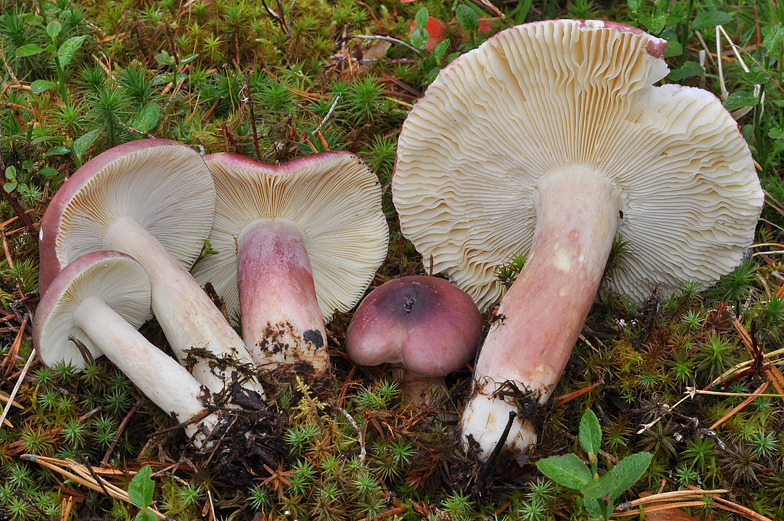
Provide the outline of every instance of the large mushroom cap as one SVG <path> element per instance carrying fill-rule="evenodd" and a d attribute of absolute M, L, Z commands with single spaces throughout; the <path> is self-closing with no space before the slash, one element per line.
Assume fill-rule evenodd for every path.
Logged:
<path fill-rule="evenodd" d="M 371 292 L 362 302 L 354 314 L 346 335 L 346 347 L 350 360 L 361 365 L 378 365 L 384 363 L 402 363 L 406 369 L 422 376 L 444 376 L 459 369 L 474 357 L 482 332 L 482 317 L 470 296 L 443 279 L 432 277 L 410 276 L 389 281 Z"/>
<path fill-rule="evenodd" d="M 317 298 L 324 319 L 329 320 L 335 311 L 347 311 L 359 300 L 386 256 L 388 245 L 388 229 L 381 207 L 381 190 L 375 174 L 355 155 L 339 152 L 327 152 L 276 165 L 258 163 L 247 157 L 231 154 L 214 154 L 204 158 L 214 178 L 217 194 L 215 218 L 209 241 L 218 254 L 208 256 L 197 264 L 193 276 L 201 283 L 211 282 L 218 293 L 224 298 L 230 315 L 239 311 L 237 272 L 238 236 L 248 224 L 258 219 L 282 219 L 296 224 L 302 233 L 311 265 Z"/>
<path fill-rule="evenodd" d="M 65 265 L 86 253 L 107 249 L 104 239 L 108 230 L 121 218 L 130 217 L 155 236 L 184 267 L 189 268 L 199 254 L 211 227 L 215 194 L 212 178 L 198 153 L 182 143 L 166 140 L 148 139 L 126 143 L 113 148 L 91 159 L 69 178 L 53 198 L 42 221 L 40 236 L 40 291 L 45 292 L 50 282 Z"/>
<path fill-rule="evenodd" d="M 651 86 L 668 73 L 661 55 L 666 42 L 625 26 L 595 21 L 556 20 L 522 25 L 504 31 L 444 68 L 412 110 L 401 131 L 392 189 L 403 232 L 426 259 L 432 254 L 435 271 L 444 272 L 483 308 L 498 300 L 504 289 L 496 277 L 499 266 L 530 249 L 536 221 L 535 198 L 541 177 L 565 167 L 580 166 L 602 173 L 614 183 L 622 198 L 622 218 L 618 229 L 630 250 L 606 287 L 640 302 L 655 287 L 672 292 L 688 279 L 706 285 L 732 270 L 741 261 L 744 250 L 751 242 L 764 198 L 749 150 L 735 122 L 716 97 L 706 91 L 675 85 Z"/>
<path fill-rule="evenodd" d="M 74 343 L 68 339 L 70 335 L 81 341 L 96 359 L 104 354 L 83 330 L 75 324 L 74 314 L 81 303 L 92 297 L 98 297 L 136 329 L 143 324 L 150 311 L 150 282 L 143 268 L 129 256 L 115 251 L 98 251 L 83 256 L 70 263 L 53 281 L 41 300 L 36 312 L 33 342 L 39 359 L 48 365 L 63 361 L 81 369 L 86 366 L 85 360 Z"/>

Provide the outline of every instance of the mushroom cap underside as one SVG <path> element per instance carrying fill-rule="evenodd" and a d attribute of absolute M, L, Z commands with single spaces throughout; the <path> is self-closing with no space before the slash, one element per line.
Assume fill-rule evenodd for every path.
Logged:
<path fill-rule="evenodd" d="M 230 316 L 239 312 L 237 273 L 238 238 L 245 227 L 253 221 L 268 219 L 282 219 L 297 224 L 304 238 L 304 244 L 310 259 L 317 298 L 324 319 L 329 321 L 335 311 L 349 311 L 361 297 L 386 256 L 388 247 L 388 229 L 381 205 L 381 189 L 375 174 L 355 155 L 343 152 L 328 152 L 300 158 L 280 165 L 267 165 L 242 156 L 222 153 L 204 157 L 214 177 L 217 195 L 215 217 L 209 240 L 217 254 L 207 256 L 196 265 L 193 275 L 200 284 L 210 283 L 224 299 Z"/>
<path fill-rule="evenodd" d="M 549 173 L 572 165 L 588 168 L 608 177 L 621 193 L 623 207 L 618 231 L 629 246 L 605 287 L 641 302 L 655 286 L 666 292 L 676 290 L 688 279 L 706 285 L 737 266 L 751 241 L 764 198 L 749 149 L 734 120 L 716 97 L 706 91 L 677 85 L 651 86 L 667 74 L 667 66 L 659 57 L 660 40 L 638 31 L 627 31 L 603 22 L 559 20 L 522 25 L 505 30 L 444 68 L 412 110 L 401 131 L 392 189 L 403 232 L 425 259 L 433 255 L 434 271 L 442 272 L 472 296 L 482 310 L 498 300 L 504 289 L 496 274 L 512 257 L 529 251 L 536 223 L 535 194 L 539 180 Z"/>

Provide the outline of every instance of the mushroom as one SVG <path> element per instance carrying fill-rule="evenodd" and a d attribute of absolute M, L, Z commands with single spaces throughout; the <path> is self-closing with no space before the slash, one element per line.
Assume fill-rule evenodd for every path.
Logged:
<path fill-rule="evenodd" d="M 149 342 L 137 330 L 149 314 L 151 301 L 150 281 L 143 268 L 129 256 L 115 251 L 98 251 L 83 256 L 73 261 L 52 280 L 37 309 L 34 326 L 33 341 L 39 359 L 48 366 L 63 361 L 81 370 L 86 366 L 85 358 L 106 355 L 150 400 L 181 424 L 195 419 L 199 421 L 185 426 L 186 436 L 194 437 L 194 444 L 199 448 L 206 437 L 220 422 L 214 413 L 207 414 L 206 407 L 211 401 L 209 391 L 200 385 L 186 369 Z M 79 349 L 79 343 L 89 350 L 89 355 L 83 355 Z"/>
<path fill-rule="evenodd" d="M 129 254 L 143 266 L 151 280 L 152 310 L 178 359 L 183 363 L 195 362 L 191 374 L 214 393 L 221 392 L 238 369 L 222 365 L 253 364 L 241 339 L 189 273 L 188 269 L 199 255 L 212 223 L 215 195 L 212 179 L 200 156 L 188 146 L 174 141 L 149 139 L 131 142 L 113 148 L 91 159 L 69 178 L 53 198 L 43 218 L 40 233 L 40 289 L 43 293 L 57 273 L 71 261 L 89 252 L 111 249 Z M 192 348 L 206 349 L 221 362 L 190 356 L 187 351 Z M 252 377 L 244 380 L 244 386 L 263 395 L 262 387 Z"/>
<path fill-rule="evenodd" d="M 599 21 L 555 20 L 512 27 L 445 67 L 409 115 L 401 131 L 392 189 L 403 232 L 421 253 L 485 309 L 501 297 L 503 289 L 495 274 L 510 257 L 527 253 L 527 264 L 501 303 L 476 364 L 472 397 L 463 411 L 462 426 L 464 447 L 472 437 L 486 459 L 493 452 L 516 405 L 512 392 L 497 393 L 512 386 L 545 402 L 556 386 L 598 290 L 614 237 L 620 235 L 630 246 L 605 288 L 639 302 L 655 288 L 671 293 L 687 280 L 706 286 L 738 265 L 752 240 L 764 198 L 749 150 L 734 120 L 714 95 L 699 89 L 674 85 L 652 86 L 669 71 L 662 57 L 666 42 L 631 27 Z M 537 439 L 530 422 L 518 415 L 505 444 L 519 454 Z"/>
<path fill-rule="evenodd" d="M 474 357 L 481 337 L 482 316 L 470 296 L 444 279 L 424 276 L 407 276 L 387 282 L 371 292 L 360 304 L 353 316 L 346 334 L 346 350 L 351 361 L 360 365 L 376 366 L 385 363 L 399 364 L 394 378 L 402 383 L 402 389 L 407 400 L 417 403 L 430 403 L 445 386 L 443 377 L 461 368 Z"/>
<path fill-rule="evenodd" d="M 330 366 L 324 322 L 330 320 L 335 311 L 348 311 L 359 300 L 386 256 L 388 245 L 388 228 L 381 207 L 381 190 L 375 174 L 356 156 L 343 152 L 327 152 L 276 165 L 267 165 L 239 155 L 223 153 L 206 156 L 205 161 L 214 179 L 217 193 L 215 218 L 209 241 L 218 253 L 207 257 L 195 267 L 194 276 L 202 283 L 210 282 L 225 301 L 230 314 L 241 314 L 242 336 L 257 365 L 268 369 L 287 368 L 310 378 L 326 374 Z"/>

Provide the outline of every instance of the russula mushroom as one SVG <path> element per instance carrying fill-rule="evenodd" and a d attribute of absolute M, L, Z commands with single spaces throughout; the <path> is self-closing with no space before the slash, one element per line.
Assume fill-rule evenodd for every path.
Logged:
<path fill-rule="evenodd" d="M 511 386 L 546 401 L 559 380 L 597 292 L 614 237 L 620 233 L 629 246 L 621 267 L 606 283 L 606 288 L 640 302 L 655 288 L 671 293 L 686 280 L 708 285 L 737 266 L 751 241 L 764 198 L 749 149 L 735 122 L 716 97 L 702 90 L 676 85 L 652 86 L 669 71 L 662 57 L 666 42 L 624 25 L 599 21 L 553 20 L 509 28 L 445 67 L 411 112 L 402 128 L 392 188 L 403 232 L 426 259 L 432 255 L 435 271 L 444 272 L 484 309 L 501 297 L 503 286 L 495 277 L 499 268 L 513 256 L 528 253 L 527 263 L 502 302 L 475 367 L 473 394 L 463 413 L 462 426 L 465 447 L 473 437 L 485 459 L 493 452 L 516 405 L 512 392 L 496 393 Z M 505 445 L 518 454 L 537 438 L 530 423 L 518 415 Z"/>
<path fill-rule="evenodd" d="M 444 279 L 424 276 L 408 276 L 392 280 L 373 290 L 360 304 L 353 316 L 346 334 L 346 349 L 349 357 L 355 364 L 373 366 L 384 363 L 401 364 L 395 378 L 402 383 L 402 389 L 407 400 L 426 404 L 432 396 L 438 396 L 438 388 L 445 386 L 443 377 L 459 369 L 474 358 L 481 336 L 482 317 L 471 297 Z"/>
<path fill-rule="evenodd" d="M 151 280 L 152 310 L 178 359 L 183 363 L 196 362 L 191 371 L 195 378 L 215 393 L 221 392 L 238 370 L 222 366 L 230 363 L 253 364 L 241 339 L 187 270 L 199 255 L 212 223 L 215 195 L 212 179 L 201 157 L 188 146 L 174 141 L 149 139 L 131 142 L 115 147 L 91 159 L 69 178 L 53 198 L 43 218 L 40 233 L 40 289 L 43 293 L 57 273 L 72 260 L 92 251 L 114 250 L 129 254 L 143 266 Z M 186 351 L 192 348 L 205 349 L 222 362 L 189 356 Z M 242 385 L 263 395 L 262 387 L 252 378 L 247 378 Z"/>
<path fill-rule="evenodd" d="M 223 153 L 205 156 L 205 161 L 214 179 L 217 193 L 215 218 L 209 241 L 218 253 L 199 261 L 193 275 L 202 283 L 210 282 L 225 301 L 230 314 L 241 312 L 242 336 L 257 365 L 265 369 L 287 368 L 310 378 L 325 374 L 330 368 L 324 320 L 330 320 L 335 311 L 347 311 L 359 300 L 386 256 L 388 245 L 388 230 L 381 206 L 381 190 L 375 174 L 356 156 L 342 152 L 327 152 L 276 165 L 267 165 L 239 155 Z"/>
<path fill-rule="evenodd" d="M 150 400 L 181 424 L 204 414 L 204 419 L 185 427 L 186 436 L 194 437 L 195 446 L 200 446 L 206 435 L 220 422 L 216 414 L 206 414 L 206 406 L 212 401 L 208 389 L 202 387 L 186 369 L 149 342 L 137 330 L 145 321 L 150 311 L 151 296 L 149 279 L 143 268 L 129 256 L 115 251 L 98 251 L 83 256 L 73 261 L 52 280 L 37 309 L 34 326 L 33 341 L 39 359 L 48 366 L 63 360 L 81 370 L 86 364 L 85 357 L 78 349 L 76 341 L 82 342 L 94 359 L 105 354 Z"/>

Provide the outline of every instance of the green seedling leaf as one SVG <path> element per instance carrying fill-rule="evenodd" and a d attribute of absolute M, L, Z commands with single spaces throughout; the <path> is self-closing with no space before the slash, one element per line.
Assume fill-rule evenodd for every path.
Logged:
<path fill-rule="evenodd" d="M 591 484 L 581 490 L 580 491 L 586 499 L 594 499 L 607 498 L 613 489 L 614 485 L 614 479 L 611 472 L 607 472 L 601 476 L 598 480 L 594 480 Z"/>
<path fill-rule="evenodd" d="M 47 25 L 46 31 L 52 40 L 56 39 L 62 28 L 60 22 L 55 20 L 51 22 Z"/>
<path fill-rule="evenodd" d="M 31 85 L 31 91 L 35 94 L 39 94 L 46 91 L 57 87 L 57 83 L 45 80 L 35 80 Z"/>
<path fill-rule="evenodd" d="M 182 65 L 186 64 L 196 59 L 199 55 L 200 54 L 191 54 L 181 59 L 179 63 Z"/>
<path fill-rule="evenodd" d="M 767 83 L 770 79 L 770 75 L 756 64 L 752 64 L 751 71 L 742 73 L 742 76 L 744 80 L 754 85 Z"/>
<path fill-rule="evenodd" d="M 77 50 L 81 47 L 85 40 L 86 36 L 77 36 L 68 39 L 61 45 L 57 52 L 57 56 L 61 67 L 65 68 L 69 64 Z"/>
<path fill-rule="evenodd" d="M 13 182 L 6 182 L 3 186 L 3 188 L 6 193 L 10 193 L 16 189 L 18 183 L 15 181 L 11 181 Z"/>
<path fill-rule="evenodd" d="M 167 52 L 163 52 L 158 54 L 155 58 L 157 62 L 163 65 L 170 65 L 174 64 L 174 59 Z"/>
<path fill-rule="evenodd" d="M 701 75 L 705 73 L 704 69 L 697 63 L 692 61 L 688 61 L 680 68 L 670 71 L 668 78 L 674 81 L 681 81 L 681 80 Z"/>
<path fill-rule="evenodd" d="M 465 30 L 470 31 L 476 30 L 478 27 L 478 15 L 472 8 L 464 4 L 460 4 L 456 10 L 456 18 L 458 22 Z"/>
<path fill-rule="evenodd" d="M 36 55 L 45 51 L 41 47 L 35 44 L 30 44 L 19 47 L 16 51 L 16 57 L 26 57 Z"/>
<path fill-rule="evenodd" d="M 89 132 L 80 137 L 74 141 L 73 146 L 73 151 L 75 156 L 81 159 L 100 133 L 100 129 L 96 129 Z"/>
<path fill-rule="evenodd" d="M 451 40 L 445 39 L 440 42 L 437 47 L 433 50 L 432 57 L 436 62 L 440 62 L 447 50 L 449 46 Z"/>
<path fill-rule="evenodd" d="M 783 138 L 784 138 L 784 128 L 771 128 L 769 131 L 768 136 L 772 139 L 777 141 Z"/>
<path fill-rule="evenodd" d="M 154 490 L 154 483 L 150 477 L 151 473 L 151 467 L 147 465 L 138 471 L 131 481 L 128 490 L 129 500 L 138 507 L 146 509 L 152 502 Z"/>
<path fill-rule="evenodd" d="M 628 0 L 627 2 L 628 8 L 630 12 L 636 12 L 639 8 L 641 4 L 641 0 Z"/>
<path fill-rule="evenodd" d="M 734 17 L 731 15 L 722 11 L 707 11 L 696 16 L 692 24 L 692 29 L 695 31 L 701 30 L 727 24 L 733 21 Z"/>
<path fill-rule="evenodd" d="M 592 410 L 588 409 L 582 416 L 579 428 L 579 436 L 580 442 L 583 448 L 587 453 L 596 455 L 599 453 L 602 435 L 601 428 L 598 419 Z"/>
<path fill-rule="evenodd" d="M 16 168 L 13 166 L 8 166 L 5 171 L 5 175 L 6 179 L 11 180 L 15 180 L 17 172 L 16 173 Z"/>
<path fill-rule="evenodd" d="M 49 178 L 54 176 L 58 174 L 58 170 L 52 167 L 45 167 L 40 170 L 39 170 L 38 174 L 44 177 Z"/>
<path fill-rule="evenodd" d="M 653 16 L 649 16 L 639 15 L 639 21 L 649 30 L 647 31 L 653 34 L 659 34 L 664 28 L 666 24 L 667 18 L 666 13 L 659 13 Z"/>
<path fill-rule="evenodd" d="M 613 500 L 618 498 L 624 492 L 629 489 L 640 479 L 647 469 L 651 461 L 652 457 L 651 453 L 645 452 L 630 455 L 622 460 L 609 472 L 604 475 L 611 474 L 613 477 L 613 485 L 610 491 L 609 499 Z"/>
<path fill-rule="evenodd" d="M 426 45 L 429 38 L 428 32 L 424 29 L 419 27 L 415 27 L 411 32 L 410 37 L 410 41 L 413 46 L 419 49 L 424 49 Z"/>
<path fill-rule="evenodd" d="M 427 7 L 422 7 L 417 13 L 415 17 L 415 22 L 417 27 L 421 29 L 425 28 L 429 19 L 429 13 Z"/>
<path fill-rule="evenodd" d="M 70 153 L 70 149 L 69 148 L 64 146 L 59 146 L 61 147 L 55 147 L 51 149 L 50 149 L 45 153 L 45 157 L 48 157 L 60 155 L 64 155 Z"/>
<path fill-rule="evenodd" d="M 784 28 L 780 22 L 774 26 L 763 27 L 762 32 L 764 36 L 763 43 L 764 47 L 768 50 L 768 53 L 775 51 L 784 39 Z"/>
<path fill-rule="evenodd" d="M 586 511 L 591 517 L 593 519 L 599 519 L 602 515 L 602 507 L 598 499 L 586 499 L 584 502 L 584 506 Z"/>
<path fill-rule="evenodd" d="M 543 474 L 558 483 L 573 489 L 579 490 L 584 488 L 593 482 L 591 471 L 579 457 L 574 454 L 569 454 L 562 456 L 556 456 L 537 461 L 536 466 Z"/>
<path fill-rule="evenodd" d="M 731 93 L 723 103 L 724 107 L 729 111 L 733 111 L 745 106 L 755 106 L 759 103 L 759 99 L 750 92 L 739 90 Z"/>
<path fill-rule="evenodd" d="M 667 40 L 667 47 L 664 53 L 664 57 L 668 57 L 679 56 L 683 53 L 683 49 L 678 37 L 672 29 L 668 29 L 662 33 L 661 37 Z"/>
<path fill-rule="evenodd" d="M 143 132 L 147 132 L 153 129 L 157 125 L 160 118 L 161 109 L 160 106 L 152 102 L 150 102 L 145 105 L 137 116 L 131 123 L 131 126 L 137 130 Z"/>
<path fill-rule="evenodd" d="M 136 516 L 135 521 L 157 521 L 157 518 L 149 509 L 145 508 L 139 511 Z"/>

